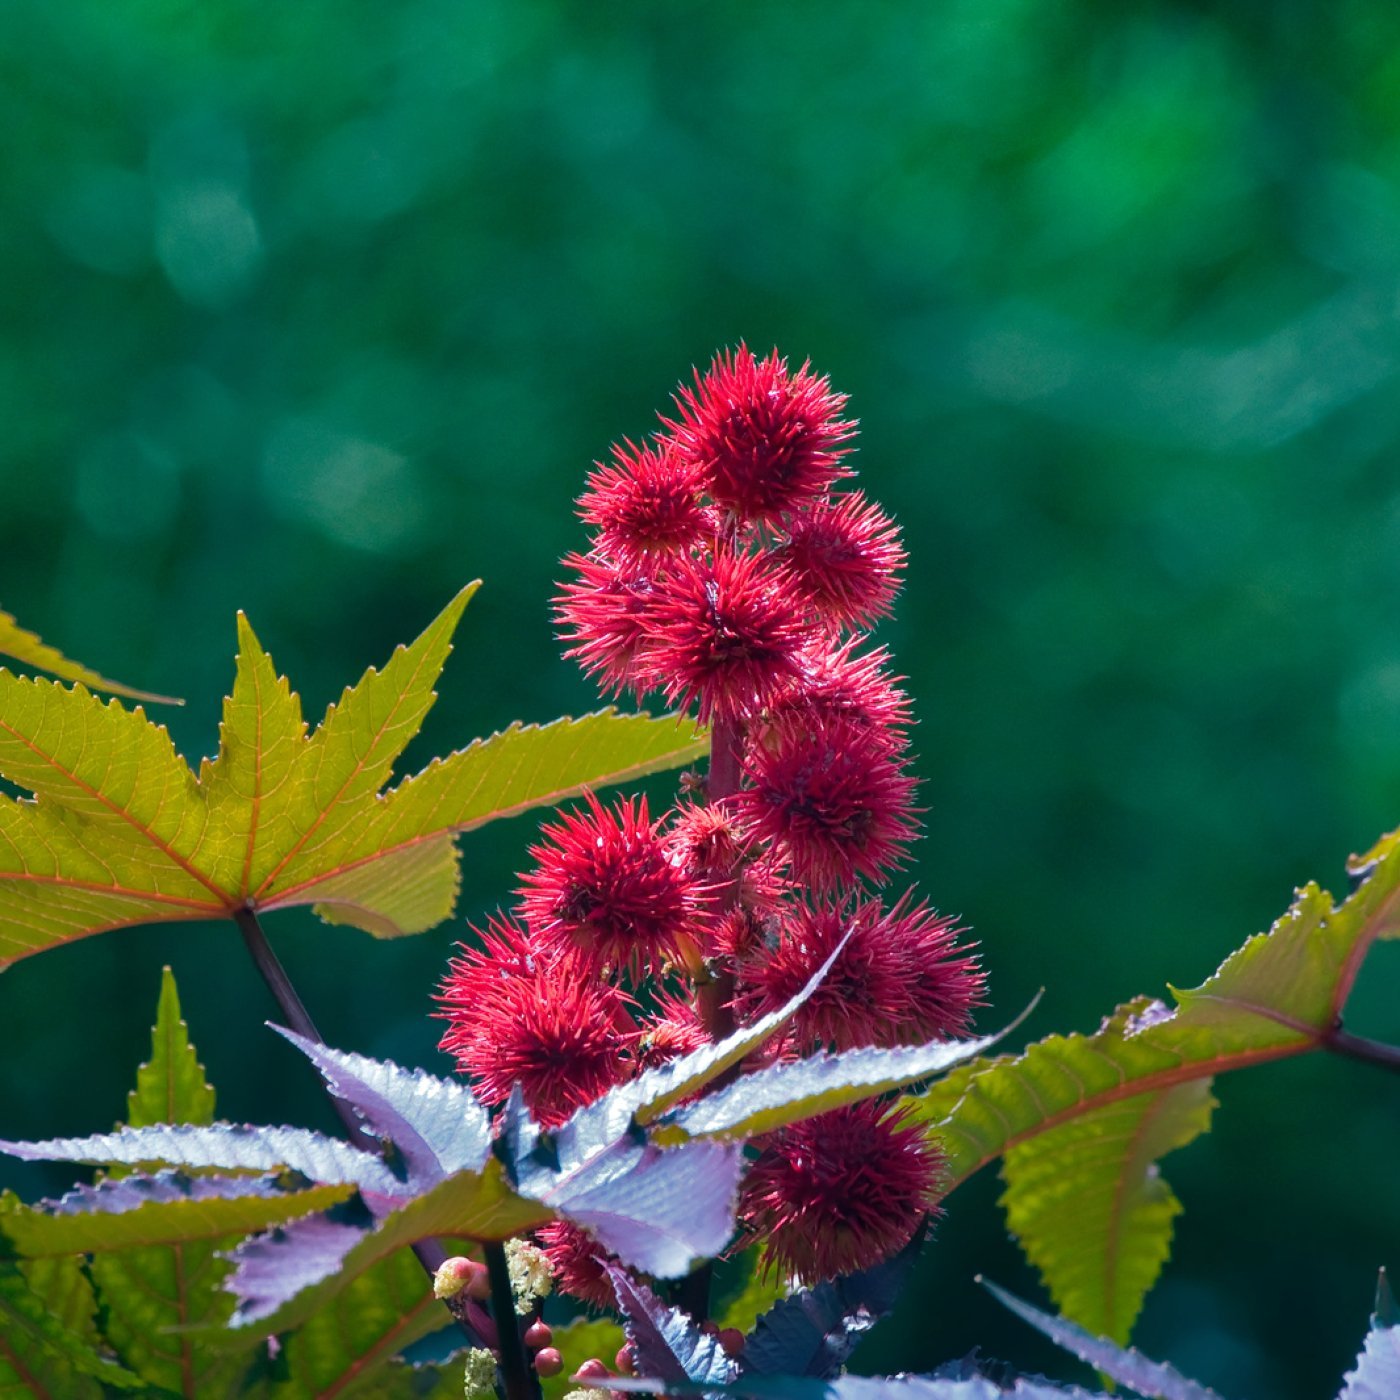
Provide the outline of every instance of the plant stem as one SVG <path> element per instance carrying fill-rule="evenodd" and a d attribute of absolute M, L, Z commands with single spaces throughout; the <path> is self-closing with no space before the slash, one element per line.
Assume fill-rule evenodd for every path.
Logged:
<path fill-rule="evenodd" d="M 706 785 L 707 801 L 712 805 L 736 794 L 740 790 L 743 729 L 738 721 L 716 721 L 711 733 L 711 753 Z M 707 961 L 707 979 L 697 987 L 696 1012 L 710 1039 L 717 1042 L 727 1037 L 735 1028 L 732 1007 L 735 987 L 733 970 L 727 967 L 715 967 Z M 698 1324 L 705 1322 L 709 1315 L 713 1270 L 711 1263 L 707 1262 L 678 1283 L 674 1291 L 674 1301 Z M 739 900 L 739 880 L 737 876 L 716 898 L 722 915 L 734 906 Z M 717 1082 L 717 1087 L 739 1073 L 736 1066 Z"/>
<path fill-rule="evenodd" d="M 233 916 L 253 961 L 291 1028 L 305 1038 L 321 1044 L 325 1042 L 267 938 L 253 909 L 245 905 L 234 911 Z M 384 1145 L 359 1117 L 351 1106 L 334 1094 L 329 1094 L 331 1105 L 355 1145 L 376 1155 L 382 1155 Z M 468 1301 L 465 1311 L 475 1315 L 470 1322 L 458 1317 L 459 1325 L 471 1346 L 482 1346 L 484 1336 L 490 1336 L 490 1320 L 475 1303 Z M 434 1276 L 441 1263 L 449 1256 L 437 1240 L 423 1240 L 411 1247 L 430 1278 Z"/>
<path fill-rule="evenodd" d="M 508 1266 L 503 1243 L 485 1243 L 483 1247 L 491 1289 L 491 1298 L 498 1339 L 499 1377 L 506 1400 L 540 1400 L 539 1377 L 526 1357 L 515 1310 L 515 1302 L 510 1283 Z"/>
<path fill-rule="evenodd" d="M 1324 1049 L 1389 1070 L 1394 1073 L 1400 1073 L 1400 1048 L 1381 1042 L 1349 1033 L 1339 1026 L 1323 1037 L 1321 1043 Z"/>

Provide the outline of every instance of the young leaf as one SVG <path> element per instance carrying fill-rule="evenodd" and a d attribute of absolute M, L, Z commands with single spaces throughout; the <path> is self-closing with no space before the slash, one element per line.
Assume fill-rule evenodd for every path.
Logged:
<path fill-rule="evenodd" d="M 68 681 L 135 699 L 168 704 L 182 704 L 180 700 L 134 689 L 103 677 L 96 672 L 66 657 L 56 649 L 42 642 L 38 635 L 19 626 L 14 616 L 0 609 L 0 655 L 9 656 L 32 668 L 44 671 Z"/>
<path fill-rule="evenodd" d="M 1051 1036 L 1020 1054 L 964 1064 L 912 1102 L 946 1152 L 949 1191 L 987 1164 L 1002 1156 L 1010 1225 L 1041 1272 L 1063 1316 L 1122 1344 L 1167 1254 L 1177 1202 L 1156 1172 L 1156 1159 L 1206 1130 L 1213 1102 L 1209 1087 L 1214 1074 L 1326 1047 L 1366 951 L 1375 939 L 1393 936 L 1399 924 L 1400 846 L 1388 837 L 1366 868 L 1365 882 L 1340 906 L 1315 885 L 1308 885 L 1272 929 L 1247 941 L 1199 989 L 1177 992 L 1175 1010 L 1144 998 L 1124 1005 L 1092 1035 Z"/>
<path fill-rule="evenodd" d="M 41 799 L 30 803 L 0 797 L 0 965 L 89 934 L 143 922 L 231 918 L 240 913 L 311 903 L 327 918 L 385 937 L 422 931 L 450 915 L 459 881 L 454 834 L 590 788 L 683 764 L 703 752 L 704 742 L 676 719 L 606 712 L 540 727 L 515 726 L 437 762 L 382 794 L 396 761 L 421 724 L 472 586 L 464 590 L 411 646 L 399 648 L 382 671 L 369 670 L 308 737 L 299 704 L 243 618 L 234 690 L 225 705 L 219 755 L 195 776 L 160 727 L 114 701 L 104 705 L 86 691 L 0 673 L 0 775 Z"/>
<path fill-rule="evenodd" d="M 187 1024 L 182 1019 L 177 987 L 170 967 L 163 968 L 156 1022 L 152 1031 L 152 1055 L 150 1061 L 138 1067 L 136 1087 L 128 1095 L 127 1127 L 141 1127 L 176 1123 L 205 1126 L 214 1122 L 215 1092 L 205 1079 L 205 1072 L 190 1041 Z"/>
<path fill-rule="evenodd" d="M 738 1369 L 714 1336 L 704 1334 L 687 1313 L 664 1304 L 649 1288 L 612 1264 L 607 1269 L 624 1322 L 625 1335 L 632 1349 L 637 1373 L 664 1381 L 681 1380 L 722 1385 L 733 1379 Z"/>
<path fill-rule="evenodd" d="M 1117 1383 L 1128 1387 L 1145 1400 L 1221 1400 L 1215 1392 L 1184 1377 L 1169 1365 L 1150 1361 L 1135 1349 L 1125 1349 L 1105 1338 L 1094 1336 L 1075 1324 L 1052 1316 L 1016 1298 L 985 1279 L 978 1279 L 980 1283 L 1001 1303 L 1060 1347 L 1093 1366 L 1101 1373 Z"/>

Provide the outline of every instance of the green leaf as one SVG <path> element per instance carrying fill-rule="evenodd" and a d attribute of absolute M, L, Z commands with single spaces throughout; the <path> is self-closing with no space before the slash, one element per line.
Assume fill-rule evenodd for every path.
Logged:
<path fill-rule="evenodd" d="M 1145 998 L 1124 1005 L 1092 1035 L 1051 1036 L 1019 1054 L 962 1065 L 911 1103 L 937 1136 L 948 1158 L 948 1190 L 1000 1156 L 1007 1188 L 1003 1201 L 1013 1228 L 1065 1316 L 1095 1333 L 1125 1343 L 1144 1297 L 1168 1255 L 1177 1201 L 1156 1172 L 1156 1159 L 1207 1130 L 1213 1101 L 1209 1089 L 1214 1074 L 1322 1048 L 1334 1030 L 1362 959 L 1373 940 L 1394 935 L 1400 902 L 1400 844 L 1388 837 L 1370 862 L 1366 881 L 1340 906 L 1315 885 L 1306 886 L 1274 928 L 1247 941 L 1199 989 L 1177 992 L 1175 1010 Z"/>
<path fill-rule="evenodd" d="M 150 1061 L 137 1068 L 136 1086 L 128 1096 L 127 1126 L 140 1127 L 163 1123 L 208 1125 L 214 1121 L 215 1093 L 207 1081 L 189 1038 L 187 1024 L 182 1020 L 177 988 L 171 967 L 164 967 L 155 1024 L 152 1031 L 152 1055 Z"/>
<path fill-rule="evenodd" d="M 0 797 L 0 966 L 77 938 L 138 923 L 232 918 L 236 912 L 312 904 L 325 918 L 385 937 L 424 931 L 452 913 L 459 877 L 454 834 L 592 788 L 686 763 L 704 752 L 705 743 L 684 720 L 606 712 L 538 727 L 519 725 L 471 745 L 383 792 L 395 763 L 427 714 L 454 629 L 476 585 L 469 586 L 414 641 L 347 691 L 309 737 L 297 698 L 276 671 L 245 618 L 240 618 L 236 678 L 224 710 L 219 753 L 195 774 L 143 711 L 100 701 L 86 690 L 0 673 L 0 776 L 35 795 L 36 802 Z"/>
<path fill-rule="evenodd" d="M 0 609 L 0 655 L 9 656 L 32 668 L 44 671 L 68 681 L 135 699 L 168 704 L 183 704 L 181 700 L 134 689 L 103 677 L 95 671 L 69 659 L 56 649 L 44 643 L 37 634 L 20 627 L 12 615 Z"/>
<path fill-rule="evenodd" d="M 609 1318 L 596 1319 L 580 1316 L 564 1326 L 553 1329 L 553 1344 L 561 1353 L 564 1363 L 562 1373 L 540 1381 L 544 1400 L 562 1400 L 566 1393 L 579 1387 L 572 1377 L 586 1360 L 596 1358 L 612 1368 L 617 1353 L 626 1341 L 621 1324 Z"/>
<path fill-rule="evenodd" d="M 32 1396 L 40 1400 L 100 1400 L 107 1393 L 142 1388 L 141 1379 L 100 1355 L 88 1338 L 65 1327 L 30 1289 L 15 1261 L 0 1260 L 0 1395 L 7 1397 Z"/>
<path fill-rule="evenodd" d="M 286 1378 L 273 1385 L 271 1400 L 311 1400 L 379 1394 L 389 1360 L 417 1339 L 454 1323 L 445 1306 L 433 1296 L 432 1282 L 411 1250 L 401 1249 L 376 1263 L 293 1332 L 284 1346 Z M 401 1388 L 405 1378 L 395 1377 Z"/>

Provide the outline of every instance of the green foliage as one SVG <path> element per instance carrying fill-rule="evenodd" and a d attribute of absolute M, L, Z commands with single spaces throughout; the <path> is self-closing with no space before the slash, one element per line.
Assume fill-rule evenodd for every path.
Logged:
<path fill-rule="evenodd" d="M 288 1338 L 268 1400 L 317 1400 L 331 1396 L 390 1395 L 403 1390 L 413 1378 L 386 1375 L 384 1365 L 415 1340 L 453 1324 L 451 1316 L 433 1294 L 431 1280 L 410 1250 L 400 1250 L 377 1263 L 311 1316 Z"/>
<path fill-rule="evenodd" d="M 9 656 L 32 668 L 48 672 L 65 680 L 139 700 L 177 704 L 178 700 L 134 689 L 121 683 L 112 681 L 83 665 L 69 659 L 56 649 L 43 642 L 38 635 L 19 626 L 14 616 L 0 609 L 0 655 Z"/>
<path fill-rule="evenodd" d="M 352 924 L 381 937 L 422 931 L 449 916 L 459 883 L 454 833 L 600 785 L 683 764 L 703 748 L 677 721 L 603 713 L 537 728 L 516 726 L 461 750 L 381 794 L 395 761 L 421 724 L 472 586 L 462 591 L 412 646 L 399 648 L 381 673 L 370 669 L 308 738 L 298 702 L 243 619 L 234 692 L 226 703 L 218 757 L 195 776 L 174 749 L 166 731 L 114 701 L 104 706 L 86 691 L 0 674 L 0 775 L 35 794 L 37 804 L 0 797 L 0 965 L 105 929 L 156 921 L 231 918 L 238 912 L 311 904 L 330 922 Z"/>
<path fill-rule="evenodd" d="M 1339 906 L 1315 885 L 1306 886 L 1274 928 L 1247 941 L 1199 989 L 1177 992 L 1174 1011 L 1144 997 L 1120 1007 L 1093 1035 L 1051 1036 L 1021 1054 L 963 1065 L 914 1102 L 947 1153 L 950 1190 L 1000 1156 L 1008 1221 L 1066 1317 L 1123 1343 L 1169 1251 L 1173 1218 L 1181 1208 L 1155 1168 L 1160 1156 L 1189 1142 L 1210 1125 L 1213 1075 L 1323 1047 L 1333 1034 L 1365 953 L 1375 940 L 1396 935 L 1400 850 L 1393 836 L 1376 849 L 1361 887 Z"/>

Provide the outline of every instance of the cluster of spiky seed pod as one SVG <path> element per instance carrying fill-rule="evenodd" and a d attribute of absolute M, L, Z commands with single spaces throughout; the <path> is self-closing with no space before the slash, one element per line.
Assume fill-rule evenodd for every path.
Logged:
<path fill-rule="evenodd" d="M 543 828 L 513 911 L 490 922 L 453 962 L 439 999 L 450 1025 L 442 1041 L 487 1102 L 502 1103 L 517 1082 L 536 1117 L 550 1127 L 640 1070 L 696 1048 L 784 1004 L 847 939 L 825 980 L 763 1056 L 795 1058 L 819 1049 L 901 1045 L 965 1034 L 985 988 L 982 972 L 951 921 L 910 890 L 891 899 L 880 891 L 918 831 L 908 744 L 909 703 L 867 630 L 892 608 L 905 558 L 896 524 L 858 490 L 846 489 L 853 425 L 826 379 L 740 346 L 676 393 L 677 411 L 645 445 L 623 444 L 591 474 L 579 512 L 594 534 L 589 552 L 573 555 L 555 610 L 567 651 L 611 693 L 659 694 L 711 727 L 712 757 L 706 778 L 690 777 L 672 810 L 654 819 L 644 798 L 586 802 Z M 896 1109 L 872 1102 L 836 1110 L 762 1139 L 738 1208 L 746 1239 L 762 1241 L 770 1264 L 806 1282 L 870 1267 L 905 1244 L 938 1201 L 938 1149 Z M 580 1230 L 560 1222 L 539 1232 L 561 1289 L 598 1305 L 614 1302 L 596 1244 Z"/>

